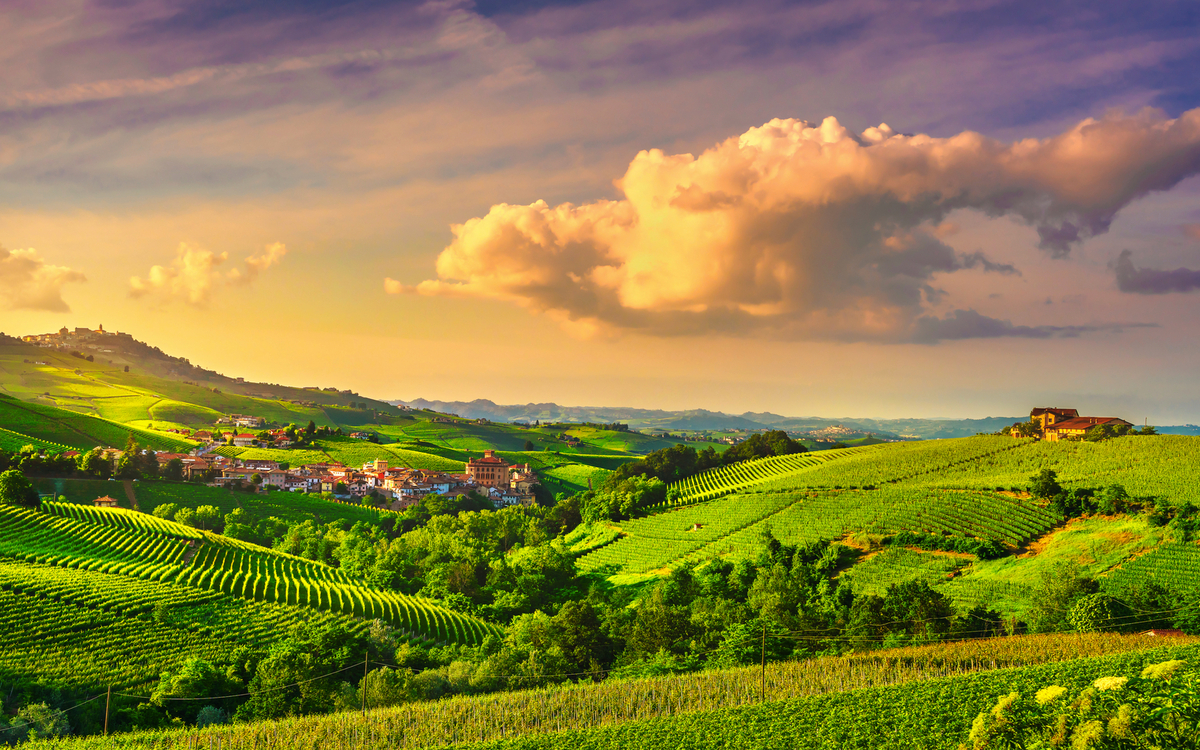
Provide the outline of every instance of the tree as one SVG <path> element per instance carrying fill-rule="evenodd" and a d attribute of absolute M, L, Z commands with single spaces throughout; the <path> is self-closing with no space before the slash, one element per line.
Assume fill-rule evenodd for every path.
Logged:
<path fill-rule="evenodd" d="M 1053 469 L 1045 468 L 1041 472 L 1030 479 L 1031 483 L 1029 491 L 1033 497 L 1044 499 L 1049 499 L 1059 495 L 1063 494 L 1063 489 L 1057 480 L 1057 474 Z"/>
<path fill-rule="evenodd" d="M 11 469 L 0 474 L 0 503 L 20 505 L 28 507 L 37 507 L 39 497 L 36 489 L 20 470 Z"/>
<path fill-rule="evenodd" d="M 258 473 L 254 473 L 250 479 L 251 483 L 257 487 L 261 485 L 263 481 L 262 475 Z"/>
<path fill-rule="evenodd" d="M 124 372 L 128 373 L 130 370 L 129 366 L 127 365 L 125 366 L 124 367 Z"/>
<path fill-rule="evenodd" d="M 61 737 L 70 734 L 71 728 L 64 712 L 51 709 L 45 702 L 28 705 L 21 709 L 12 723 L 13 730 L 7 733 L 9 738 L 19 741 L 23 739 L 35 740 Z"/>
<path fill-rule="evenodd" d="M 532 440 L 526 440 L 524 444 L 523 450 L 527 452 L 533 451 L 535 450 L 535 446 Z"/>
<path fill-rule="evenodd" d="M 1156 428 L 1152 426 L 1146 425 L 1136 434 L 1149 436 L 1158 435 Z"/>
<path fill-rule="evenodd" d="M 179 505 L 175 503 L 164 503 L 155 507 L 152 511 L 152 515 L 156 517 L 168 520 L 173 520 L 180 509 Z"/>
<path fill-rule="evenodd" d="M 218 508 L 210 505 L 203 505 L 196 508 L 191 525 L 202 530 L 217 530 L 223 519 Z"/>
<path fill-rule="evenodd" d="M 167 709 L 171 714 L 195 725 L 200 712 L 206 704 L 198 699 L 229 695 L 242 692 L 242 685 L 207 661 L 197 658 L 189 658 L 176 669 L 169 669 L 161 674 L 159 684 L 151 694 L 151 703 Z M 214 701 L 218 710 L 228 701 Z"/>
<path fill-rule="evenodd" d="M 168 480 L 179 481 L 183 479 L 183 463 L 181 459 L 177 458 L 173 458 L 166 463 L 163 469 L 163 477 Z"/>

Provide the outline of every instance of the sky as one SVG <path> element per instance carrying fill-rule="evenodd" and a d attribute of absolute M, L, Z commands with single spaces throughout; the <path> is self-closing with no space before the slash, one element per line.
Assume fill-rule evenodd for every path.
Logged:
<path fill-rule="evenodd" d="M 1158 424 L 1200 423 L 1200 83 L 1200 7 L 1190 2 L 681 2 L 507 2 L 9 0 L 0 12 L 0 231 L 0 330 L 15 335 L 102 324 L 229 375 L 270 382 L 350 388 L 371 397 L 754 411 L 833 417 L 984 417 L 1055 405 Z"/>

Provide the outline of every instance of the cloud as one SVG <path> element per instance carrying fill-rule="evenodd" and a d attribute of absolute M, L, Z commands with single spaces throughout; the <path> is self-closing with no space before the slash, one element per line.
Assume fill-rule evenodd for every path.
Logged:
<path fill-rule="evenodd" d="M 155 297 L 162 301 L 178 299 L 197 307 L 207 306 L 217 289 L 225 285 L 244 285 L 253 282 L 261 272 L 278 263 L 288 253 L 283 243 L 274 243 L 265 247 L 261 254 L 245 258 L 246 270 L 233 268 L 223 272 L 220 267 L 228 260 L 228 253 L 216 254 L 208 250 L 180 243 L 175 260 L 168 266 L 154 265 L 146 278 L 134 277 L 130 279 L 130 296 L 134 298 Z"/>
<path fill-rule="evenodd" d="M 1181 227 L 1184 234 L 1191 239 L 1200 240 L 1200 224 L 1186 224 Z"/>
<path fill-rule="evenodd" d="M 912 338 L 914 343 L 935 343 L 939 341 L 984 338 L 1013 337 L 1038 339 L 1057 338 L 1072 338 L 1087 333 L 1106 331 L 1117 332 L 1127 328 L 1156 327 L 1152 324 L 1138 323 L 1112 323 L 1081 326 L 1053 326 L 1045 325 L 1033 326 L 1015 325 L 1008 321 L 985 316 L 972 309 L 958 309 L 943 317 L 923 316 L 916 320 Z"/>
<path fill-rule="evenodd" d="M 1051 257 L 1066 258 L 1077 243 L 1106 232 L 1117 211 L 1148 192 L 1166 190 L 1200 170 L 1200 109 L 1171 120 L 1149 110 L 1085 120 L 1054 138 L 1003 143 L 969 131 L 948 138 L 897 134 L 885 124 L 854 135 L 831 116 L 818 125 L 778 118 L 718 144 L 698 156 L 642 150 L 616 185 L 625 197 L 577 205 L 494 205 L 486 215 L 452 227 L 454 239 L 437 258 L 437 278 L 412 287 L 419 294 L 485 297 L 511 301 L 582 330 L 634 330 L 657 335 L 764 332 L 799 339 L 928 341 L 931 334 L 974 330 L 978 336 L 1030 336 L 1043 328 L 988 324 L 978 319 L 928 318 L 944 293 L 932 285 L 936 276 L 970 270 L 1018 275 L 1017 268 L 976 254 L 958 254 L 937 236 L 949 233 L 943 221 L 953 209 L 972 209 L 993 217 L 1011 216 L 1036 228 L 1041 246 Z M 410 288 L 389 280 L 387 291 L 407 292 Z"/>
<path fill-rule="evenodd" d="M 83 274 L 67 267 L 50 265 L 33 248 L 12 250 L 0 247 L 0 299 L 4 300 L 10 309 L 19 309 L 58 312 L 67 312 L 71 310 L 62 297 L 62 287 L 69 283 L 87 281 Z"/>
<path fill-rule="evenodd" d="M 1133 265 L 1131 251 L 1127 249 L 1121 252 L 1115 262 L 1109 265 L 1114 272 L 1119 290 L 1126 293 L 1149 294 L 1165 294 L 1175 292 L 1189 292 L 1200 288 L 1200 271 L 1181 267 L 1171 271 L 1143 268 L 1138 268 Z"/>

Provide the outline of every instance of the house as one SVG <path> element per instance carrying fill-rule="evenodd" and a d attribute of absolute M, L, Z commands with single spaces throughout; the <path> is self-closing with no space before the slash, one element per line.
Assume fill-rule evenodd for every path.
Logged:
<path fill-rule="evenodd" d="M 1044 439 L 1051 442 L 1073 437 L 1083 437 L 1090 429 L 1102 425 L 1109 425 L 1115 428 L 1120 426 L 1133 427 L 1132 423 L 1119 418 L 1111 417 L 1076 417 L 1055 421 L 1053 426 L 1046 428 L 1044 432 Z"/>
<path fill-rule="evenodd" d="M 486 450 L 483 457 L 476 459 L 469 459 L 466 464 L 466 473 L 477 484 L 487 487 L 494 487 L 507 486 L 509 465 L 505 460 L 496 456 L 494 450 Z"/>
<path fill-rule="evenodd" d="M 370 440 L 372 435 L 368 432 L 356 431 L 350 433 L 349 436 L 350 438 L 358 440 Z"/>
<path fill-rule="evenodd" d="M 1048 428 L 1065 419 L 1077 418 L 1079 415 L 1077 410 L 1072 408 L 1044 407 L 1037 407 L 1032 410 L 1030 414 L 1030 421 L 1038 423 L 1040 431 L 1043 432 Z"/>
<path fill-rule="evenodd" d="M 233 445 L 240 447 L 248 447 L 253 446 L 256 440 L 254 435 L 246 433 L 242 433 L 234 436 Z"/>
<path fill-rule="evenodd" d="M 95 507 L 114 508 L 119 507 L 116 499 L 109 496 L 104 496 L 95 498 L 93 502 Z"/>

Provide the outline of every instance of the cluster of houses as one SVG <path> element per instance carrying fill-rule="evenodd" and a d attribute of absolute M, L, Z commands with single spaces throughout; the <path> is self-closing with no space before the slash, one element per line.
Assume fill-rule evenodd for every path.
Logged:
<path fill-rule="evenodd" d="M 1039 438 L 1050 442 L 1081 437 L 1094 427 L 1106 425 L 1116 428 L 1123 426 L 1133 428 L 1132 423 L 1116 417 L 1102 417 L 1080 416 L 1075 408 L 1037 407 L 1032 410 L 1030 416 L 1030 424 L 1034 425 L 1034 435 L 1022 434 L 1019 423 L 1012 426 L 1011 433 L 1014 437 L 1030 437 Z"/>
<path fill-rule="evenodd" d="M 381 498 L 384 504 L 394 510 L 400 510 L 415 504 L 427 495 L 434 494 L 450 497 L 475 493 L 489 499 L 498 507 L 535 504 L 534 487 L 540 484 L 538 477 L 528 464 L 512 465 L 489 450 L 480 458 L 468 460 L 465 473 L 438 472 L 402 467 L 390 467 L 387 460 L 375 460 L 356 468 L 337 463 L 320 463 L 284 469 L 278 461 L 255 459 L 241 459 L 196 452 L 189 454 L 158 453 L 156 457 L 161 466 L 179 458 L 185 479 L 204 480 L 211 486 L 252 485 L 290 492 L 327 493 L 357 500 L 371 495 Z"/>

